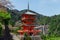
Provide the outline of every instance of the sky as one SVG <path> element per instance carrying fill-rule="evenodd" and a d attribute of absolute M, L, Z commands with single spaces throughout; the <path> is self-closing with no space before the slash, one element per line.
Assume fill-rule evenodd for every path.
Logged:
<path fill-rule="evenodd" d="M 30 10 L 34 11 L 40 14 L 47 16 L 51 16 L 60 14 L 60 0 L 14 0 L 10 0 L 12 4 L 13 6 L 14 4 L 14 8 L 20 11 L 26 9 L 27 9 L 28 1 L 29 1 L 29 6 Z"/>

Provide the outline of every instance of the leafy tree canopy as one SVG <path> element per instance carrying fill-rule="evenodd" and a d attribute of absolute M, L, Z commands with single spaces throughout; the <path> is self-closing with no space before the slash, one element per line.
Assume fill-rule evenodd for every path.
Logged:
<path fill-rule="evenodd" d="M 2 12 L 1 10 L 0 15 L 0 17 L 3 19 L 7 19 L 11 18 L 10 13 L 8 12 Z"/>

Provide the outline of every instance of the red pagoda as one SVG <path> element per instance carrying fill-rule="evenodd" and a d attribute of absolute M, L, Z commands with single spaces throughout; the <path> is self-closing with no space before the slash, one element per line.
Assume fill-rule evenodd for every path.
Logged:
<path fill-rule="evenodd" d="M 18 30 L 18 33 L 19 31 L 20 35 L 24 35 L 24 33 L 27 33 L 29 35 L 35 35 L 41 31 L 39 30 L 34 30 L 34 28 L 36 24 L 37 17 L 36 13 L 30 10 L 24 10 L 26 11 L 22 14 L 21 19 L 21 21 L 23 25 L 22 26 L 22 30 Z"/>
<path fill-rule="evenodd" d="M 27 33 L 29 35 L 38 35 L 36 34 L 40 32 L 40 30 L 34 30 L 34 27 L 36 27 L 37 13 L 36 12 L 29 10 L 29 3 L 28 5 L 28 9 L 26 10 L 22 10 L 21 13 L 22 13 L 21 17 L 21 21 L 23 25 L 22 26 L 22 30 L 18 30 L 18 33 L 19 31 L 20 35 L 24 35 L 24 33 Z"/>

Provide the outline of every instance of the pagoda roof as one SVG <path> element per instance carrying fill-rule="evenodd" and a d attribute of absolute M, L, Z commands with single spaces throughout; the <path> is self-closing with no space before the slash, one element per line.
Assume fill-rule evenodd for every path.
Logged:
<path fill-rule="evenodd" d="M 23 14 L 31 14 L 38 15 L 38 13 L 31 10 L 25 9 L 26 10 L 21 10 L 20 13 Z"/>

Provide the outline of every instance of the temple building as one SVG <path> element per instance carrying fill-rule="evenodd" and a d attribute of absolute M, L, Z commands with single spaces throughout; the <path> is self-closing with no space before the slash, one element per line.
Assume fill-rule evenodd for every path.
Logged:
<path fill-rule="evenodd" d="M 36 14 L 39 14 L 29 9 L 29 3 L 28 5 L 28 9 L 20 11 L 21 15 L 21 21 L 23 25 L 22 24 L 22 29 L 17 31 L 19 32 L 21 37 L 24 36 L 24 33 L 27 33 L 27 35 L 32 36 L 33 34 L 33 37 L 37 35 L 39 35 L 37 34 L 41 32 L 41 30 L 35 30 L 34 28 L 36 27 L 37 23 L 36 24 L 37 18 L 38 15 Z M 37 38 L 41 38 L 39 37 L 41 36 L 37 37 Z M 36 40 L 36 39 L 35 38 L 35 40 Z"/>
<path fill-rule="evenodd" d="M 29 34 L 30 35 L 34 34 L 32 35 L 34 35 L 38 33 L 39 32 L 41 31 L 39 30 L 34 30 L 35 25 L 36 26 L 37 14 L 36 12 L 29 10 L 25 10 L 25 12 L 23 12 L 22 16 L 21 14 L 21 21 L 23 25 L 22 26 L 22 30 L 17 31 L 21 33 L 19 34 L 23 35 L 25 32 Z"/>

